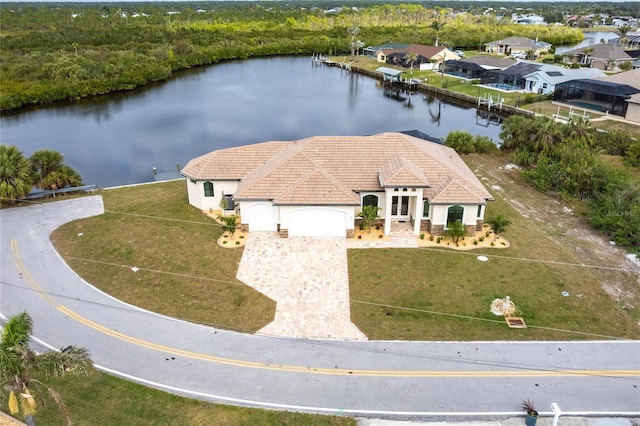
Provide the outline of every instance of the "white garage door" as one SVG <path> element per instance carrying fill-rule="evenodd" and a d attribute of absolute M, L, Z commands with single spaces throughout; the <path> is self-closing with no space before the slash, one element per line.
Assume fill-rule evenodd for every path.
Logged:
<path fill-rule="evenodd" d="M 277 207 L 267 203 L 257 203 L 250 205 L 248 208 L 249 222 L 249 231 L 277 231 Z"/>
<path fill-rule="evenodd" d="M 288 216 L 288 237 L 303 236 L 316 236 L 320 237 L 325 236 L 346 236 L 346 212 L 332 209 L 320 208 L 310 208 L 291 211 Z"/>

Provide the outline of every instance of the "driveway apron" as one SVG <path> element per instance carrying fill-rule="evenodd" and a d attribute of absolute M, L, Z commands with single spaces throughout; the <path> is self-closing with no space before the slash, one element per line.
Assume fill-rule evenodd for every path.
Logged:
<path fill-rule="evenodd" d="M 237 278 L 277 302 L 275 320 L 257 332 L 261 334 L 298 338 L 353 340 L 367 340 L 366 336 L 350 321 L 349 287 L 347 259 L 345 238 L 333 237 L 303 237 L 279 238 L 277 234 L 265 232 L 254 232 L 249 235 L 238 270 Z"/>

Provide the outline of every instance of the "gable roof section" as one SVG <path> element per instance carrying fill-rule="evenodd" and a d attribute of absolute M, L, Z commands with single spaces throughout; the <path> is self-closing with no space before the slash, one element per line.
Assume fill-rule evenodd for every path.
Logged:
<path fill-rule="evenodd" d="M 352 191 L 325 171 L 317 167 L 298 181 L 284 192 L 274 199 L 274 204 L 279 205 L 325 205 L 329 204 L 334 205 L 360 205 L 360 199 L 359 195 Z"/>
<path fill-rule="evenodd" d="M 358 192 L 384 190 L 381 181 L 390 186 L 446 188 L 441 184 L 447 179 L 455 181 L 457 190 L 448 189 L 450 194 L 466 192 L 475 196 L 464 196 L 481 204 L 493 197 L 452 148 L 401 133 L 383 133 L 369 136 L 318 136 L 291 142 L 268 142 L 226 150 L 215 151 L 191 161 L 225 164 L 216 157 L 228 159 L 230 150 L 235 157 L 233 164 L 242 163 L 255 153 L 267 150 L 260 146 L 265 145 L 275 153 L 270 159 L 249 162 L 255 167 L 244 175 L 233 198 L 239 200 L 273 200 L 278 204 L 339 205 L 351 205 L 360 203 Z M 214 174 L 221 180 L 225 179 L 224 169 L 211 168 Z M 214 179 L 204 173 L 196 177 L 200 180 Z M 435 197 L 439 193 L 431 189 L 428 197 Z M 183 175 L 190 177 L 183 169 Z M 238 174 L 232 167 L 231 172 Z"/>
<path fill-rule="evenodd" d="M 445 181 L 442 184 L 432 195 L 428 197 L 431 204 L 481 204 L 485 202 L 485 198 L 479 197 L 477 193 L 471 188 L 456 180 L 450 178 Z"/>
<path fill-rule="evenodd" d="M 380 169 L 379 174 L 380 183 L 382 187 L 401 187 L 405 186 L 418 187 L 429 187 L 428 179 L 421 169 L 406 159 L 401 155 L 396 154 Z"/>

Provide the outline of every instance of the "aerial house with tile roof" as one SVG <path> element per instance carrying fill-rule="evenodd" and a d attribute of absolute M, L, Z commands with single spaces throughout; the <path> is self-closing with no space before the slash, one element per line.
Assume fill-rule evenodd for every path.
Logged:
<path fill-rule="evenodd" d="M 290 142 L 274 141 L 214 151 L 191 160 L 180 173 L 185 176 L 189 203 L 202 210 L 218 210 L 222 196 L 231 196 L 236 214 L 241 218 L 241 228 L 250 231 L 278 231 L 282 237 L 307 236 L 335 236 L 352 237 L 363 205 L 379 206 L 385 235 L 390 235 L 392 221 L 411 222 L 415 236 L 425 231 L 435 235 L 443 235 L 446 228 L 455 222 L 463 223 L 469 234 L 482 229 L 486 205 L 493 197 L 453 149 L 427 139 L 404 133 L 382 133 L 369 136 L 318 136 Z"/>

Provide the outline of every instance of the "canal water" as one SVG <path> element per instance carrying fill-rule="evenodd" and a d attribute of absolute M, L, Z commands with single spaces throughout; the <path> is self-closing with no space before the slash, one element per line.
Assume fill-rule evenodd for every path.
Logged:
<path fill-rule="evenodd" d="M 607 42 L 612 39 L 620 37 L 616 32 L 602 31 L 595 32 L 584 32 L 585 39 L 579 43 L 568 45 L 561 45 L 556 48 L 556 53 L 559 54 L 567 51 L 590 46 L 601 43 L 602 41 Z"/>
<path fill-rule="evenodd" d="M 65 163 L 79 171 L 85 183 L 105 187 L 153 181 L 153 167 L 161 173 L 174 171 L 190 159 L 213 150 L 272 140 L 294 140 L 316 135 L 366 135 L 389 131 L 419 130 L 432 136 L 444 138 L 453 130 L 461 130 L 499 140 L 500 127 L 495 122 L 477 117 L 475 108 L 460 106 L 416 93 L 412 95 L 387 96 L 376 80 L 333 67 L 312 63 L 310 56 L 261 58 L 224 63 L 182 72 L 170 80 L 131 92 L 119 93 L 82 101 L 35 108 L 13 113 L 5 113 L 0 119 L 0 142 L 17 146 L 27 157 L 40 148 L 57 150 L 65 156 Z"/>

